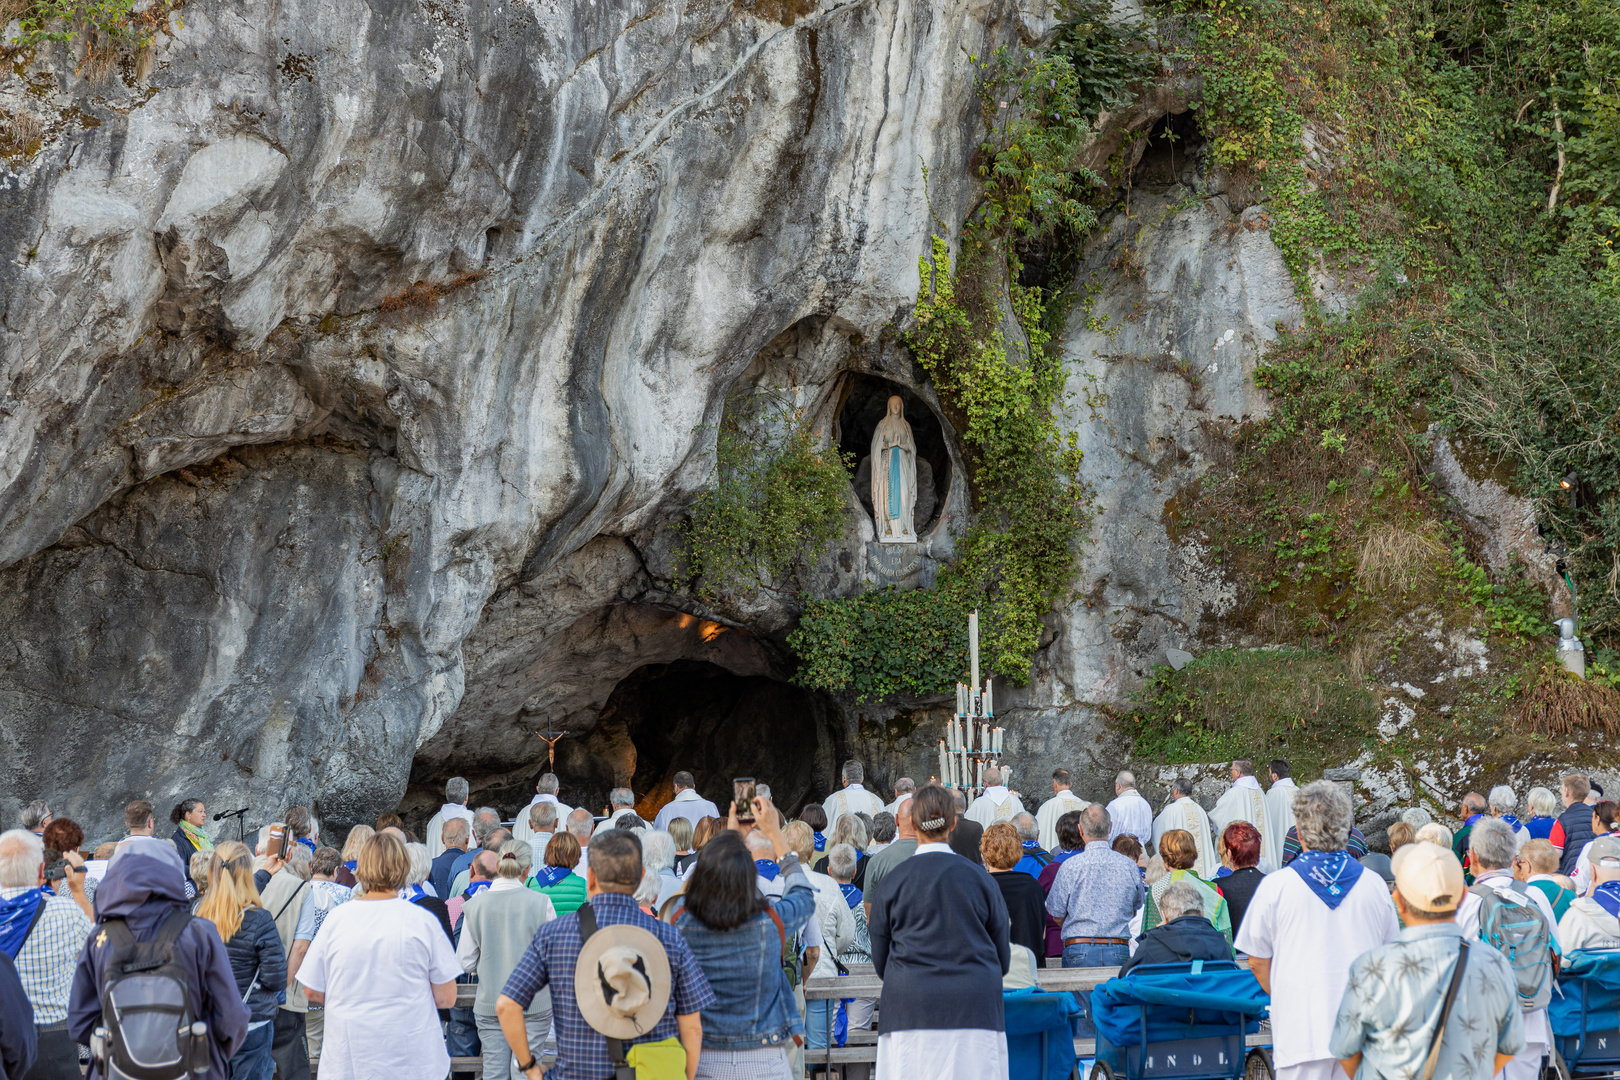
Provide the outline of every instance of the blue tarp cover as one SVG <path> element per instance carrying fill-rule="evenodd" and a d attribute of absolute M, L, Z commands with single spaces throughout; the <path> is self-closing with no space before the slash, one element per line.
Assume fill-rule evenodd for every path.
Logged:
<path fill-rule="evenodd" d="M 1125 979 L 1115 978 L 1092 989 L 1092 1015 L 1099 1033 L 1116 1047 L 1138 1046 L 1142 1040 L 1142 1005 L 1147 1005 L 1147 1042 L 1154 1043 L 1231 1034 L 1240 1016 L 1248 1018 L 1243 1028 L 1248 1032 L 1258 1030 L 1258 1022 L 1269 1006 L 1269 999 L 1250 971 L 1234 965 L 1146 965 L 1131 972 Z"/>
<path fill-rule="evenodd" d="M 1549 1005 L 1549 1017 L 1554 1035 L 1573 1036 L 1581 1033 L 1583 1002 L 1587 1013 L 1585 1029 L 1588 1033 L 1620 1028 L 1620 949 L 1576 950 L 1566 956 Z"/>
<path fill-rule="evenodd" d="M 1035 987 L 1004 993 L 1005 1026 L 1008 1047 L 1010 1080 L 1067 1080 L 1078 1062 L 1073 1043 L 1073 1018 L 1080 1013 L 1080 1005 L 1071 992 L 1049 993 Z M 1044 1068 L 1041 1059 L 1041 1032 L 1050 1032 Z"/>

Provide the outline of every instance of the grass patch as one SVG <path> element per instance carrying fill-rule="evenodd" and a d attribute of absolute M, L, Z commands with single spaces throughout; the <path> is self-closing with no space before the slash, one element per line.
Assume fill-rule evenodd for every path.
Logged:
<path fill-rule="evenodd" d="M 1167 666 L 1156 667 L 1153 678 L 1134 697 L 1127 721 L 1134 729 L 1136 755 L 1167 763 L 1222 761 L 1237 757 L 1287 756 L 1296 762 L 1296 774 L 1306 776 L 1319 773 L 1324 763 L 1339 764 L 1349 760 L 1371 736 L 1378 714 L 1376 698 L 1352 676 L 1348 659 L 1336 653 L 1299 649 L 1211 651 L 1176 671 Z"/>

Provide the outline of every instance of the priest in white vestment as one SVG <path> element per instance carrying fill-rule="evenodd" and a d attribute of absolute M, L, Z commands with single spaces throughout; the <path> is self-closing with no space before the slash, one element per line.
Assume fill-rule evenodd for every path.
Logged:
<path fill-rule="evenodd" d="M 908 777 L 901 777 L 894 785 L 895 797 L 894 801 L 884 806 L 884 811 L 897 816 L 898 809 L 901 803 L 912 797 L 916 789 L 915 781 Z"/>
<path fill-rule="evenodd" d="M 1284 866 L 1284 848 L 1288 830 L 1295 825 L 1293 801 L 1299 789 L 1291 778 L 1289 763 L 1281 758 L 1271 762 L 1270 769 L 1271 785 L 1265 796 L 1267 829 L 1262 830 L 1261 864 L 1268 863 L 1273 870 Z"/>
<path fill-rule="evenodd" d="M 1157 849 L 1151 846 L 1153 814 L 1150 803 L 1136 790 L 1134 775 L 1128 771 L 1121 771 L 1116 778 L 1116 798 L 1110 802 L 1106 808 L 1111 823 L 1109 839 L 1110 843 L 1120 835 L 1127 834 L 1134 836 L 1151 855 Z"/>
<path fill-rule="evenodd" d="M 1000 822 L 1010 822 L 1013 817 L 1025 811 L 1021 799 L 1002 784 L 1002 774 L 999 767 L 991 766 L 984 771 L 985 791 L 972 802 L 964 816 L 987 828 L 991 825 Z"/>
<path fill-rule="evenodd" d="M 880 796 L 863 788 L 864 770 L 860 762 L 851 760 L 844 763 L 841 773 L 844 787 L 830 796 L 823 804 L 827 819 L 829 832 L 836 828 L 838 817 L 863 812 L 874 816 L 884 810 L 884 803 Z"/>
<path fill-rule="evenodd" d="M 1264 792 L 1255 776 L 1252 763 L 1246 759 L 1238 759 L 1232 763 L 1231 772 L 1233 786 L 1221 797 L 1210 815 L 1217 835 L 1233 822 L 1241 820 L 1251 823 L 1261 835 L 1262 856 L 1258 868 L 1265 874 L 1280 868 L 1280 861 L 1268 861 L 1266 855 L 1269 831 Z"/>
<path fill-rule="evenodd" d="M 1214 876 L 1221 864 L 1218 858 L 1208 815 L 1192 797 L 1192 784 L 1190 780 L 1177 778 L 1171 785 L 1172 802 L 1154 819 L 1152 833 L 1154 849 L 1158 850 L 1161 839 L 1166 832 L 1179 829 L 1189 832 L 1193 836 L 1199 857 L 1191 870 L 1205 881 L 1215 881 Z"/>
<path fill-rule="evenodd" d="M 470 796 L 470 786 L 467 780 L 461 777 L 452 777 L 446 784 L 446 802 L 428 822 L 424 838 L 431 860 L 444 852 L 442 833 L 443 825 L 453 817 L 463 817 L 471 826 L 475 814 L 465 806 Z"/>
<path fill-rule="evenodd" d="M 1053 796 L 1042 804 L 1036 816 L 1040 846 L 1047 852 L 1058 851 L 1057 820 L 1067 813 L 1082 810 L 1091 804 L 1074 795 L 1070 789 L 1071 775 L 1068 770 L 1060 768 L 1053 771 L 1052 778 Z"/>

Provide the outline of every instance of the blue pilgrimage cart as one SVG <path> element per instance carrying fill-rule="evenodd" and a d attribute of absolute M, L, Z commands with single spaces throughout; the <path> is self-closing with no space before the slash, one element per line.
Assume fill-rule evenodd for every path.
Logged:
<path fill-rule="evenodd" d="M 1242 1080 L 1246 1075 L 1271 1076 L 1271 1067 L 1258 1048 L 1252 1063 L 1246 1049 L 1246 1035 L 1257 1030 L 1270 1001 L 1251 972 L 1228 960 L 1140 965 L 1124 978 L 1114 978 L 1092 990 L 1092 1011 L 1097 1032 L 1096 1057 L 1090 1080 Z"/>
<path fill-rule="evenodd" d="M 1560 1077 L 1570 1079 L 1620 1078 L 1620 949 L 1574 950 L 1565 959 L 1548 1009 L 1556 1050 L 1554 1064 Z"/>

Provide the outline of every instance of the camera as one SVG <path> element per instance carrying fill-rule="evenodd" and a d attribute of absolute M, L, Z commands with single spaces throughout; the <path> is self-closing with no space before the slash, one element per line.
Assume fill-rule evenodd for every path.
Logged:
<path fill-rule="evenodd" d="M 86 872 L 84 867 L 74 867 L 65 860 L 59 858 L 47 866 L 44 876 L 47 884 L 64 879 L 70 872 L 81 874 Z"/>

